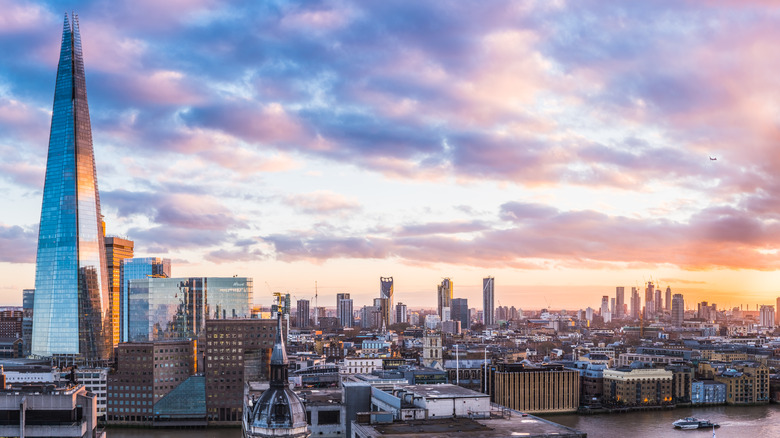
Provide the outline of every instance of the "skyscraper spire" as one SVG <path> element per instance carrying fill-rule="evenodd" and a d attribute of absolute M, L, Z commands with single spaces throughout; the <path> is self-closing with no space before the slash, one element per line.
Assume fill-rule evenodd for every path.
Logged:
<path fill-rule="evenodd" d="M 55 90 L 45 181 L 42 205 L 36 265 L 36 292 L 34 300 L 32 354 L 38 356 L 72 356 L 84 359 L 108 359 L 111 354 L 111 328 L 103 228 L 94 157 L 78 18 L 74 13 L 70 21 L 66 13 L 64 21 L 62 40 Z"/>

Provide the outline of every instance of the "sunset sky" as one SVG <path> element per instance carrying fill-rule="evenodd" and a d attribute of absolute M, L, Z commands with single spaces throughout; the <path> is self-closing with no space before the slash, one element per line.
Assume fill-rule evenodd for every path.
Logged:
<path fill-rule="evenodd" d="M 636 287 L 649 280 L 685 295 L 687 307 L 702 299 L 724 306 L 773 304 L 780 291 L 780 7 L 769 1 L 376 1 L 272 1 L 146 0 L 63 3 L 0 1 L 0 304 L 21 304 L 21 289 L 34 287 L 35 255 L 55 79 L 64 13 L 73 9 L 79 15 L 100 193 L 108 234 L 134 239 L 137 255 L 172 258 L 174 276 L 253 276 L 256 303 L 271 304 L 270 289 L 309 299 L 319 284 L 320 305 L 335 306 L 336 292 L 351 292 L 357 309 L 379 294 L 379 276 L 395 277 L 395 300 L 414 306 L 436 307 L 435 288 L 444 276 L 454 281 L 454 295 L 481 309 L 481 277 L 495 276 L 497 303 L 526 309 L 598 307 L 601 295 L 614 295 L 615 286 Z"/>

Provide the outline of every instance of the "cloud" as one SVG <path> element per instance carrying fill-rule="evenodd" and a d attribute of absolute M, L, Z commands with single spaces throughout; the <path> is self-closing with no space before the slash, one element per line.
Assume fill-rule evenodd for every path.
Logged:
<path fill-rule="evenodd" d="M 573 268 L 602 269 L 620 266 L 657 266 L 671 264 L 686 270 L 701 270 L 721 268 L 771 270 L 780 268 L 780 263 L 768 248 L 780 248 L 780 225 L 751 218 L 749 213 L 729 208 L 722 208 L 691 216 L 686 223 L 662 218 L 633 218 L 607 215 L 596 211 L 562 211 L 543 205 L 513 202 L 502 205 L 500 216 L 511 225 L 505 228 L 489 227 L 480 222 L 425 223 L 404 227 L 381 236 L 349 237 L 319 233 L 307 236 L 272 235 L 263 239 L 274 245 L 277 258 L 287 261 L 300 259 L 324 261 L 333 258 L 398 258 L 407 263 L 446 264 L 527 269 Z M 456 235 L 463 232 L 470 233 L 468 238 Z"/>
<path fill-rule="evenodd" d="M 33 227 L 8 226 L 0 224 L 0 262 L 21 263 L 34 263 L 36 255 L 38 233 L 37 230 L 37 225 Z"/>
<path fill-rule="evenodd" d="M 360 204 L 354 199 L 350 199 L 343 195 L 328 191 L 321 190 L 315 192 L 296 195 L 291 195 L 285 198 L 284 202 L 302 213 L 309 214 L 325 214 L 355 212 L 360 209 Z"/>

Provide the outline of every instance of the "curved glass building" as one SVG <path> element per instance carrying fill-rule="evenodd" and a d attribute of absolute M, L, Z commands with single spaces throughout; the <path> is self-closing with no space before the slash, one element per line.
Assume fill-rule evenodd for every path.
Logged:
<path fill-rule="evenodd" d="M 110 358 L 112 349 L 112 331 L 103 229 L 94 158 L 81 43 L 77 16 L 73 14 L 72 22 L 65 18 L 55 91 L 37 253 L 31 354 L 44 357 L 65 356 L 89 360 Z"/>

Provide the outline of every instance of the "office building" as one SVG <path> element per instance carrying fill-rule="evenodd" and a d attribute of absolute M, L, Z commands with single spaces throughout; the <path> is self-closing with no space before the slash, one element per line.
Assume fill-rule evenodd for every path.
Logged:
<path fill-rule="evenodd" d="M 306 328 L 310 326 L 310 300 L 297 300 L 297 307 L 296 312 L 297 320 L 296 318 L 298 328 Z"/>
<path fill-rule="evenodd" d="M 361 328 L 370 329 L 376 329 L 380 327 L 381 321 L 381 308 L 376 306 L 363 306 L 360 313 L 361 323 Z"/>
<path fill-rule="evenodd" d="M 23 356 L 30 356 L 32 334 L 33 313 L 34 295 L 35 289 L 23 289 L 23 316 L 22 327 L 23 349 Z"/>
<path fill-rule="evenodd" d="M 452 300 L 451 315 L 451 320 L 460 322 L 460 328 L 464 330 L 470 329 L 470 313 L 468 305 L 468 300 L 464 298 L 457 298 Z M 512 309 L 514 310 L 515 318 L 513 319 L 517 319 L 517 311 L 513 306 Z"/>
<path fill-rule="evenodd" d="M 109 306 L 111 313 L 113 339 L 111 339 L 115 348 L 121 339 L 120 322 L 120 294 L 121 276 L 122 260 L 133 258 L 134 242 L 131 240 L 124 239 L 117 237 L 110 236 L 105 238 L 105 244 L 109 290 Z"/>
<path fill-rule="evenodd" d="M 399 302 L 396 306 L 396 314 L 395 319 L 397 323 L 408 323 L 408 314 L 407 307 L 408 306 L 403 303 Z"/>
<path fill-rule="evenodd" d="M 393 317 L 394 317 L 392 310 L 393 308 L 393 302 L 394 286 L 393 277 L 380 277 L 380 298 L 384 300 L 382 310 L 382 323 L 387 327 L 394 323 Z"/>
<path fill-rule="evenodd" d="M 631 311 L 630 316 L 632 320 L 640 319 L 639 318 L 641 310 L 641 302 L 639 293 L 636 287 L 632 287 L 631 296 Z"/>
<path fill-rule="evenodd" d="M 483 322 L 486 327 L 495 325 L 495 320 L 494 318 L 495 314 L 494 301 L 495 297 L 494 290 L 494 277 L 487 277 L 483 279 Z"/>
<path fill-rule="evenodd" d="M 656 289 L 655 291 L 654 298 L 655 296 L 654 302 L 654 306 L 655 312 L 659 315 L 663 313 L 663 308 L 664 310 L 663 304 L 662 293 L 660 289 Z"/>
<path fill-rule="evenodd" d="M 125 342 L 129 341 L 129 323 L 130 319 L 129 306 L 129 288 L 131 280 L 140 280 L 150 278 L 171 278 L 171 264 L 170 259 L 151 257 L 145 258 L 127 258 L 120 261 L 119 294 L 119 311 L 120 341 Z"/>
<path fill-rule="evenodd" d="M 337 314 L 339 321 L 340 326 L 344 328 L 350 328 L 354 326 L 353 303 L 353 299 L 348 298 L 338 300 Z M 348 296 L 350 294 L 344 294 Z"/>
<path fill-rule="evenodd" d="M 255 381 L 266 381 L 271 377 L 270 362 L 271 353 L 277 334 L 277 319 L 238 319 L 208 320 L 206 324 L 206 336 L 205 345 L 201 345 L 201 349 L 205 348 L 204 357 L 206 384 L 206 410 L 209 423 L 217 423 L 238 425 L 242 418 L 244 382 Z"/>
<path fill-rule="evenodd" d="M 251 305 L 253 290 L 253 279 L 244 277 L 209 277 L 205 278 L 152 278 L 129 280 L 128 308 L 129 310 L 128 339 L 133 342 L 169 339 L 196 338 L 202 333 L 207 319 L 247 318 L 251 317 Z"/>
<path fill-rule="evenodd" d="M 441 283 L 437 288 L 438 314 L 442 322 L 450 319 L 451 311 L 451 303 L 453 296 L 453 284 L 450 278 L 444 278 Z"/>
<path fill-rule="evenodd" d="M 197 342 L 193 340 L 170 340 L 153 342 L 134 342 L 120 343 L 117 350 L 117 371 L 108 375 L 107 414 L 107 422 L 117 424 L 152 424 L 155 404 L 197 371 Z"/>
<path fill-rule="evenodd" d="M 107 360 L 111 357 L 113 340 L 104 239 L 104 225 L 102 221 L 87 99 L 84 67 L 78 20 L 74 13 L 71 22 L 65 17 L 52 114 L 47 163 L 40 220 L 36 264 L 32 343 L 31 354 L 42 357 L 63 356 L 87 360 Z"/>
<path fill-rule="evenodd" d="M 684 299 L 682 294 L 674 294 L 672 301 L 671 310 L 671 317 L 672 325 L 676 327 L 682 327 L 684 320 Z"/>
<path fill-rule="evenodd" d="M 616 287 L 615 308 L 614 316 L 619 319 L 625 318 L 624 312 L 625 296 L 625 287 Z"/>
<path fill-rule="evenodd" d="M 645 304 L 644 319 L 648 320 L 653 318 L 655 314 L 654 287 L 653 282 L 648 282 L 646 286 L 645 293 Z"/>
<path fill-rule="evenodd" d="M 610 323 L 611 321 L 611 315 L 609 307 L 609 297 L 607 296 L 603 296 L 600 310 L 601 316 L 603 320 L 604 323 Z"/>
<path fill-rule="evenodd" d="M 0 437 L 68 437 L 91 438 L 104 436 L 98 428 L 96 401 L 96 396 L 88 391 L 83 385 L 71 384 L 58 385 L 24 384 L 5 385 L 5 379 L 1 377 L 3 383 L 0 393 L 0 410 L 5 416 L 0 425 Z"/>
<path fill-rule="evenodd" d="M 670 286 L 667 286 L 665 293 L 665 299 L 664 310 L 667 311 L 671 311 L 672 292 Z"/>
<path fill-rule="evenodd" d="M 538 367 L 522 363 L 499 363 L 488 367 L 487 391 L 490 395 L 490 401 L 511 409 L 529 413 L 552 413 L 575 412 L 579 406 L 580 392 L 580 375 L 578 371 L 566 369 L 559 365 L 547 365 Z"/>
<path fill-rule="evenodd" d="M 774 306 L 765 305 L 761 305 L 759 314 L 760 318 L 759 317 L 760 326 L 768 328 L 774 328 L 775 310 Z"/>

